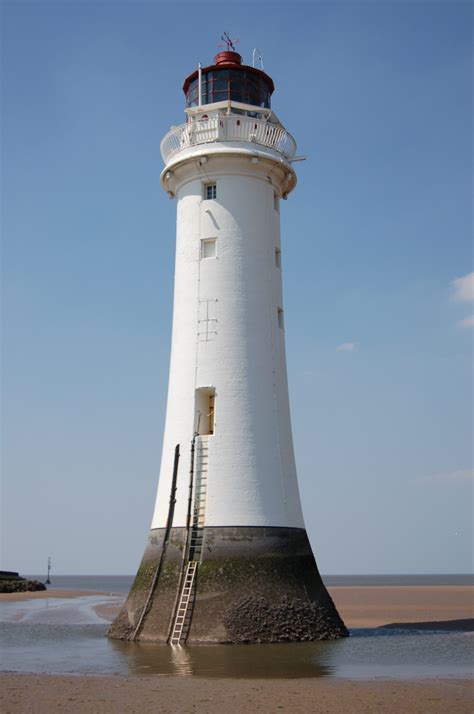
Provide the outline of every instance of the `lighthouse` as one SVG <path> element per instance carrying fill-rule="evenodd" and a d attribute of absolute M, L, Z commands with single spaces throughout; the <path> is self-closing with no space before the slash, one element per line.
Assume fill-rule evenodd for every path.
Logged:
<path fill-rule="evenodd" d="M 109 637 L 171 644 L 269 642 L 327 639 L 348 635 L 346 629 L 320 577 L 305 528 L 298 488 L 291 428 L 285 349 L 285 319 L 282 288 L 283 251 L 280 236 L 280 205 L 296 186 L 295 142 L 272 109 L 273 80 L 260 68 L 245 65 L 226 35 L 228 45 L 209 66 L 197 68 L 184 82 L 186 121 L 168 132 L 160 144 L 164 165 L 160 185 L 176 203 L 176 249 L 172 341 L 165 429 L 157 498 L 146 550 L 126 602 L 109 631 Z M 297 236 L 289 236 L 287 250 L 294 250 Z"/>

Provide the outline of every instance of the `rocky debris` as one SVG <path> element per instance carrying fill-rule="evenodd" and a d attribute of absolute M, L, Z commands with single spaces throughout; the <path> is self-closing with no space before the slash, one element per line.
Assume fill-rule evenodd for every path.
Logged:
<path fill-rule="evenodd" d="M 107 631 L 107 636 L 114 639 L 124 640 L 131 640 L 135 629 L 130 622 L 128 616 L 126 606 L 124 606 Z"/>
<path fill-rule="evenodd" d="M 20 577 L 18 573 L 7 571 L 0 571 L 0 593 L 15 593 L 22 592 L 43 591 L 47 589 L 46 585 L 37 580 L 30 580 Z"/>
<path fill-rule="evenodd" d="M 345 637 L 349 634 L 331 601 L 327 603 L 309 603 L 297 598 L 284 597 L 278 602 L 271 601 L 264 597 L 249 596 L 231 604 L 223 618 L 229 637 L 229 642 L 236 644 L 327 640 Z"/>

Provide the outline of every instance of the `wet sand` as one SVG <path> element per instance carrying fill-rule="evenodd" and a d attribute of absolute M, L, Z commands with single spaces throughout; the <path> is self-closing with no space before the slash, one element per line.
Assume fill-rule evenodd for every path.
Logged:
<path fill-rule="evenodd" d="M 349 628 L 369 628 L 396 623 L 418 623 L 455 620 L 464 620 L 474 618 L 474 587 L 470 586 L 369 586 L 347 587 L 340 586 L 328 588 L 341 616 Z"/>
<path fill-rule="evenodd" d="M 6 593 L 0 593 L 0 602 L 23 601 L 35 599 L 54 598 L 67 598 L 65 599 L 91 595 L 102 595 L 106 596 L 108 594 L 101 591 L 86 591 L 49 588 L 47 590 L 30 592 Z"/>
<path fill-rule="evenodd" d="M 328 588 L 340 613 L 348 628 L 369 628 L 396 623 L 432 623 L 459 620 L 474 619 L 474 587 L 470 586 L 338 586 Z M 46 598 L 71 598 L 89 595 L 102 595 L 107 598 L 107 593 L 73 590 L 63 590 L 51 588 L 46 591 L 23 593 L 0 594 L 0 601 L 19 601 Z M 120 609 L 120 600 L 113 603 L 103 603 L 95 607 L 97 614 L 108 621 L 112 621 Z"/>
<path fill-rule="evenodd" d="M 473 683 L 465 680 L 383 681 L 364 682 L 335 679 L 317 679 L 265 680 L 182 678 L 172 677 L 82 677 L 38 675 L 7 675 L 0 675 L 0 710 L 6 714 L 33 712 L 37 714 L 48 714 L 55 712 L 102 714 L 174 714 L 203 712 L 211 714 L 250 712 L 305 714 L 309 712 L 341 714 L 379 713 L 456 714 L 472 714 L 474 703 Z"/>
<path fill-rule="evenodd" d="M 212 679 L 168 676 L 140 677 L 104 676 L 64 676 L 0 674 L 0 710 L 6 714 L 65 712 L 82 712 L 94 714 L 151 714 L 157 712 L 161 714 L 241 712 L 272 712 L 348 714 L 392 712 L 426 714 L 471 714 L 474 710 L 474 685 L 472 681 L 452 678 L 423 680 L 376 679 L 365 681 L 333 678 L 297 679 Z M 349 627 L 375 627 L 396 622 L 413 623 L 468 619 L 473 617 L 473 586 L 338 586 L 329 589 L 341 615 Z M 93 592 L 50 589 L 43 592 L 11 594 L 0 594 L 0 602 L 47 598 L 69 598 L 108 594 Z M 96 611 L 102 617 L 111 622 L 121 605 L 116 602 L 97 604 Z"/>

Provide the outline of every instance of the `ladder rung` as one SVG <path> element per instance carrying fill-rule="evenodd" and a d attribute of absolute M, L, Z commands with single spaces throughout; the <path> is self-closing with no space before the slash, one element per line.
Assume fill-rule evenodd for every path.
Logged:
<path fill-rule="evenodd" d="M 193 516 L 189 544 L 190 552 L 184 579 L 182 586 L 172 633 L 170 640 L 171 644 L 180 644 L 186 626 L 186 634 L 191 620 L 192 610 L 190 606 L 195 575 L 203 550 L 204 530 L 207 490 L 207 476 L 209 461 L 209 445 L 206 437 L 199 437 L 196 446 L 196 477 L 194 491 Z"/>

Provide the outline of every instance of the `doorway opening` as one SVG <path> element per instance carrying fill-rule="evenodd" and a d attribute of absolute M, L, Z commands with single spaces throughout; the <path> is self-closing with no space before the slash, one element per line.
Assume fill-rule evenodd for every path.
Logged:
<path fill-rule="evenodd" d="M 197 389 L 196 388 L 195 399 L 195 413 L 196 433 L 200 435 L 210 435 L 214 434 L 215 422 L 215 389 L 212 387 L 206 387 Z"/>

